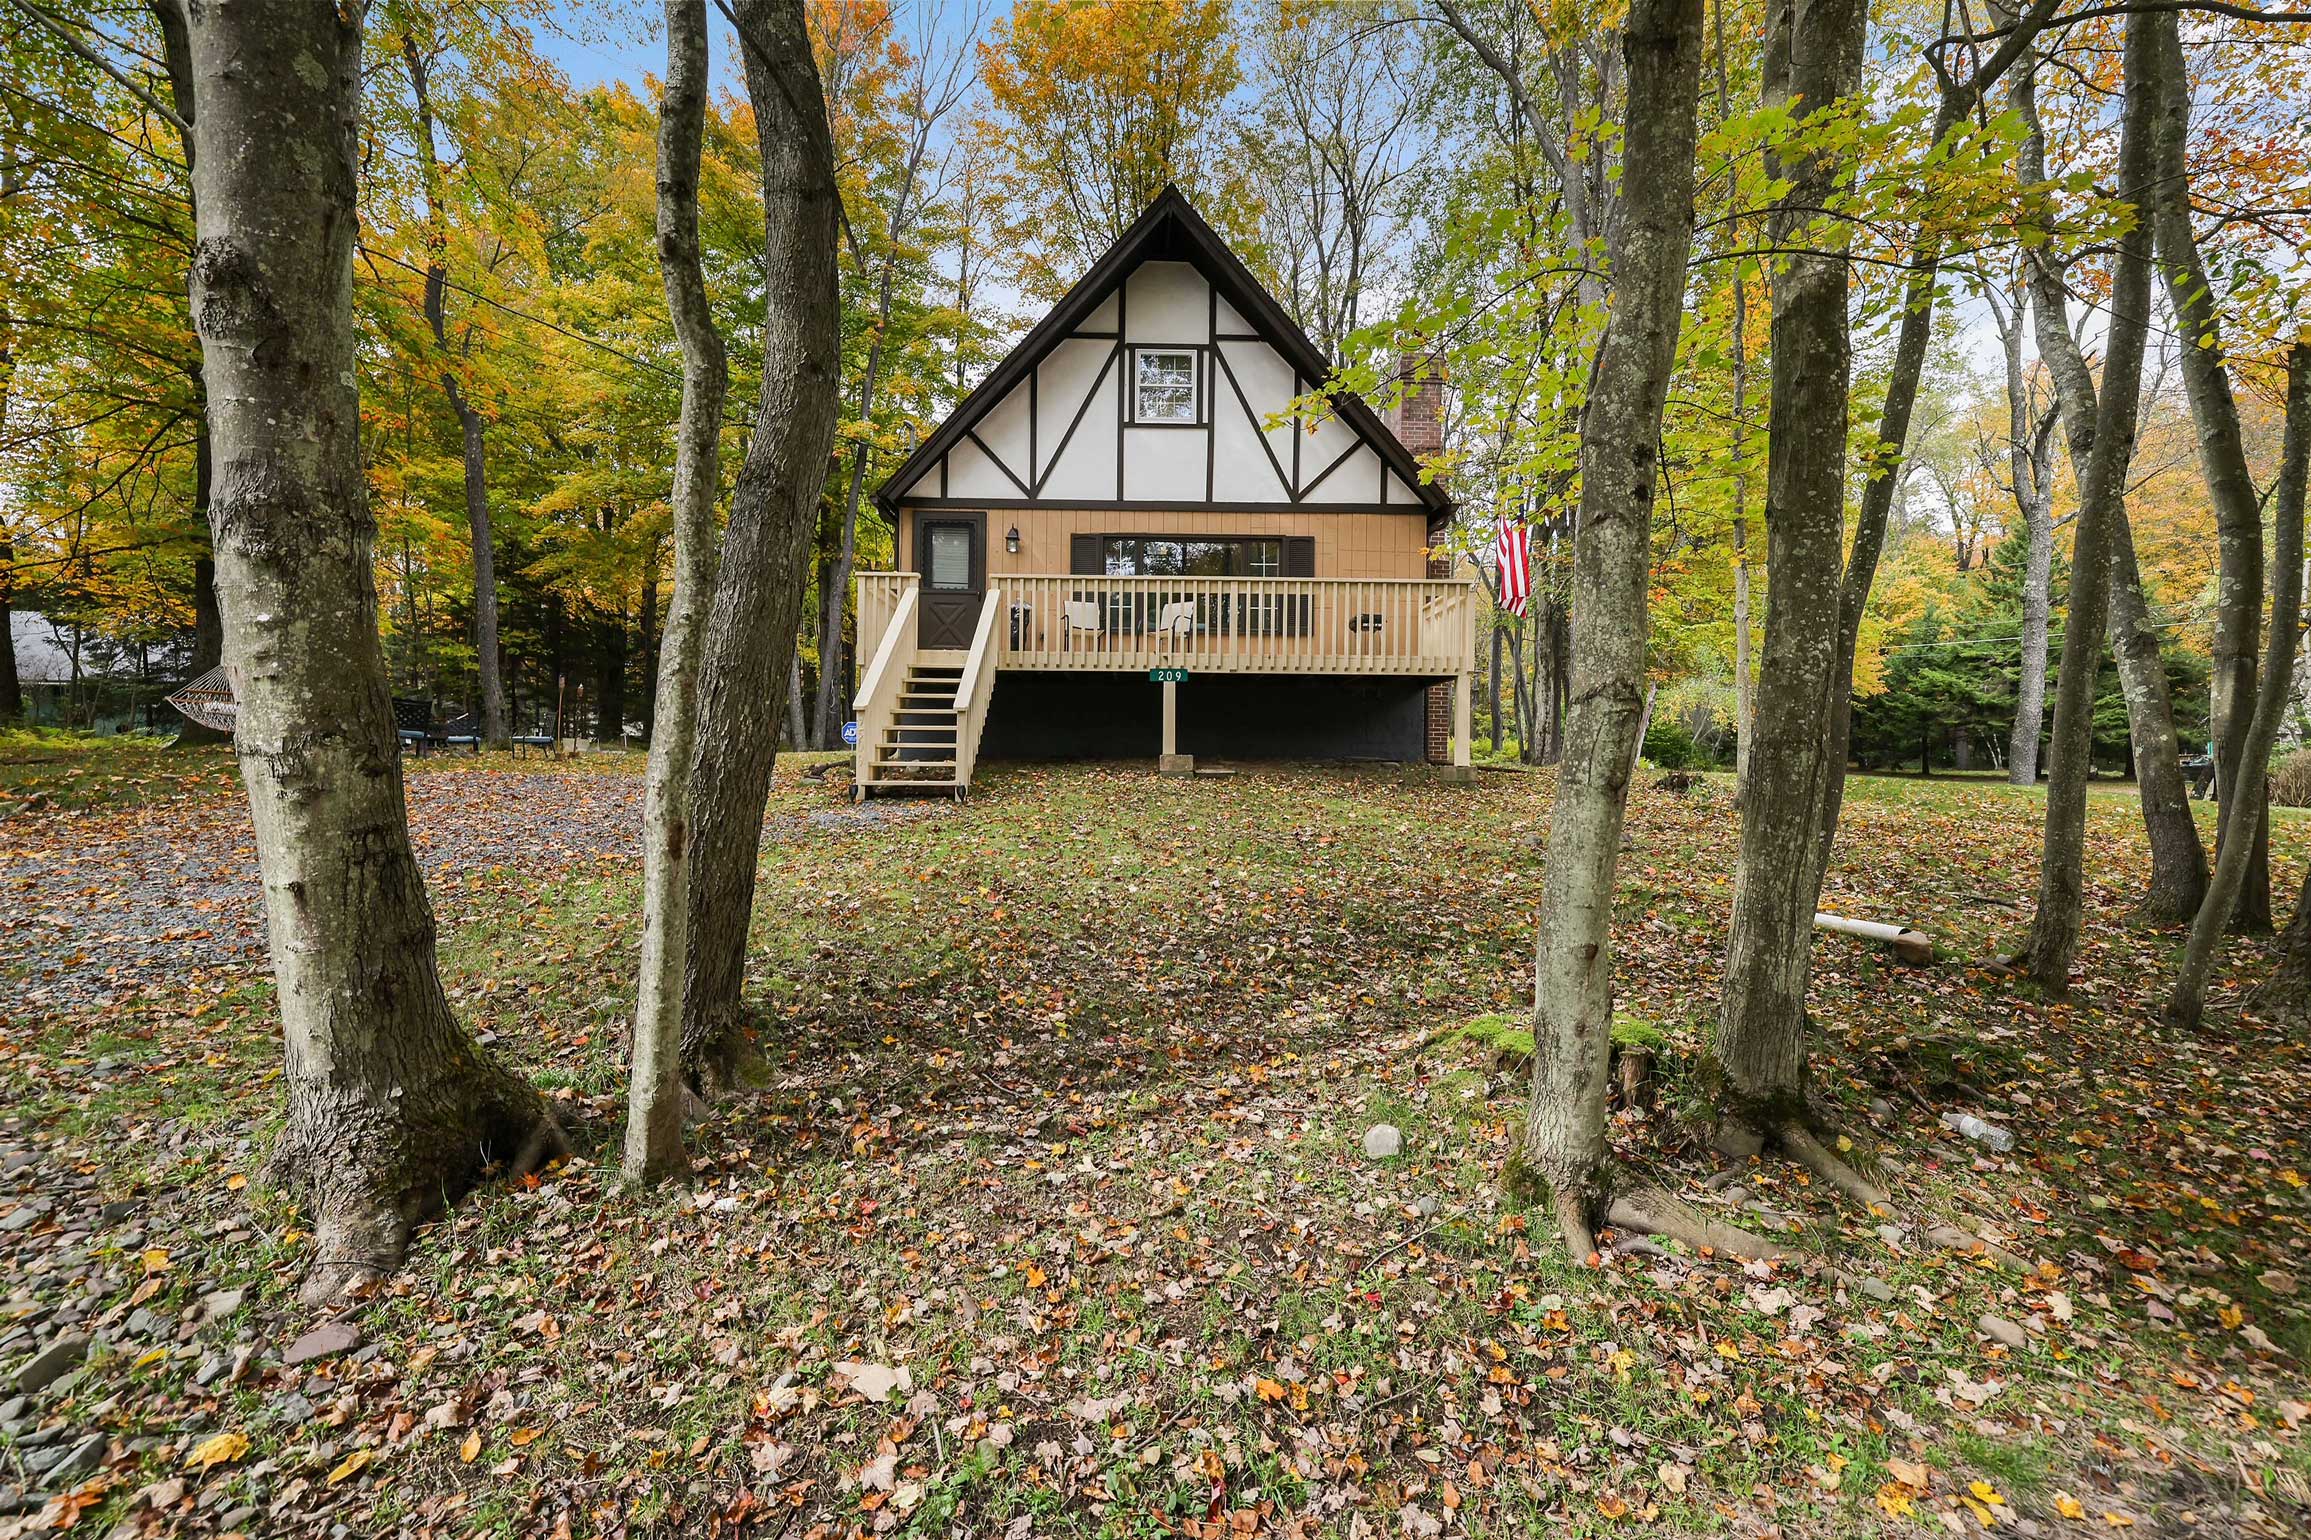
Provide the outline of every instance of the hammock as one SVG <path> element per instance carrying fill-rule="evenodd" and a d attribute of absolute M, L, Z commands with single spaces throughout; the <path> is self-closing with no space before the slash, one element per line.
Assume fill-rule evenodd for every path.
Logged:
<path fill-rule="evenodd" d="M 220 732 L 232 732 L 236 726 L 237 706 L 225 669 L 220 666 L 210 670 L 166 697 L 166 702 L 191 721 Z"/>

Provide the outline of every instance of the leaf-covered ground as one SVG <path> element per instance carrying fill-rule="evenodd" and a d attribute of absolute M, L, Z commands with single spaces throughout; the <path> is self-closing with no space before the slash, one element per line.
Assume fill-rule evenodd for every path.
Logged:
<path fill-rule="evenodd" d="M 1766 1268 L 1629 1246 L 1595 1272 L 1567 1268 L 1492 1181 L 1520 1116 L 1522 1077 L 1459 1029 L 1525 1003 L 1547 778 L 1493 774 L 1460 788 L 1420 770 L 1256 767 L 1231 780 L 1162 781 L 1138 766 L 995 769 L 967 804 L 869 804 L 782 764 L 765 845 L 752 979 L 769 1073 L 700 1128 L 693 1188 L 636 1198 L 612 1182 L 634 949 L 636 761 L 430 760 L 412 767 L 411 813 L 443 920 L 443 967 L 466 1018 L 551 1093 L 582 1154 L 535 1183 L 484 1189 L 427 1232 L 388 1289 L 326 1317 L 292 1303 L 310 1237 L 252 1182 L 278 1115 L 279 1065 L 245 832 L 228 756 L 0 742 L 0 1374 L 13 1378 L 61 1339 L 93 1339 L 48 1385 L 0 1404 L 0 1536 L 68 1526 L 133 1534 L 1396 1535 L 1628 1534 L 2301 1534 L 2311 1518 L 2302 1314 L 2311 1075 L 2302 1033 L 2236 1015 L 2239 977 L 2221 976 L 2210 1028 L 2182 1039 L 2154 1017 L 2178 938 L 2122 923 L 2144 856 L 2128 795 L 2095 797 L 2085 980 L 2054 1006 L 1971 964 L 2020 923 L 2034 873 L 2036 795 L 1980 784 L 1857 781 L 1828 905 L 1933 931 L 1945 960 L 1914 970 L 1865 945 L 1823 937 L 1815 952 L 1818 1094 L 1903 1196 L 1898 1222 L 1855 1213 L 1778 1160 L 1729 1167 L 1689 1133 L 1686 1064 L 1712 1013 L 1735 845 L 1726 783 L 1637 797 L 1617 931 L 1622 1012 L 1667 1034 L 1655 1106 L 1619 1114 L 1620 1148 L 1717 1211 L 1782 1234 L 1810 1260 Z M 1921 1224 L 1959 1218 L 2036 1264 L 2027 1277 L 1933 1247 Z M 2015 1132 L 2003 1159 L 1943 1131 L 1940 1112 L 1971 1111 Z M 2282 815 L 2274 853 L 2290 899 L 2311 828 Z M 1404 1131 L 1402 1155 L 1368 1160 L 1363 1136 L 1384 1121 Z"/>

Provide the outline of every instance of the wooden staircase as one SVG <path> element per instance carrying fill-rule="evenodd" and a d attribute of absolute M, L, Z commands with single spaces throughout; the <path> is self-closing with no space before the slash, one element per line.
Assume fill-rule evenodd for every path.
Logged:
<path fill-rule="evenodd" d="M 911 789 L 955 791 L 967 785 L 961 778 L 958 747 L 964 714 L 957 698 L 963 668 L 910 660 L 894 708 L 873 749 L 871 784 L 881 787 L 903 785 Z"/>
<path fill-rule="evenodd" d="M 986 595 L 979 623 L 969 649 L 925 650 L 913 646 L 915 593 L 911 588 L 901 599 L 854 702 L 859 731 L 854 778 L 856 795 L 862 801 L 874 791 L 940 793 L 961 800 L 968 792 L 997 672 L 995 618 L 1001 611 L 1001 594 L 993 589 Z"/>

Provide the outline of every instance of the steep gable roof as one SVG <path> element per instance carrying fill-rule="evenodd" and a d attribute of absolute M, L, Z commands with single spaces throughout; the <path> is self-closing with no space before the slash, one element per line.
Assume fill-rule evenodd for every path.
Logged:
<path fill-rule="evenodd" d="M 1142 215 L 877 490 L 877 503 L 891 514 L 900 498 L 972 431 L 1146 262 L 1184 262 L 1193 266 L 1311 387 L 1332 372 L 1318 348 L 1174 185 L 1167 184 Z M 1453 504 L 1440 486 L 1422 481 L 1418 462 L 1374 410 L 1356 394 L 1341 391 L 1330 398 L 1337 418 L 1368 445 L 1419 499 L 1415 506 L 1437 521 L 1449 516 Z"/>

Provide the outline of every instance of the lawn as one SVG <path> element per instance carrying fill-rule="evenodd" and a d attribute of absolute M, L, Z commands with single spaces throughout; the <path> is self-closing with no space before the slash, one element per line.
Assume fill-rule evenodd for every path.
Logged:
<path fill-rule="evenodd" d="M 750 978 L 768 1069 L 695 1132 L 696 1184 L 640 1198 L 612 1182 L 636 941 L 638 760 L 431 759 L 411 766 L 411 817 L 443 920 L 443 969 L 466 1020 L 551 1094 L 581 1154 L 536 1182 L 486 1188 L 425 1233 L 391 1285 L 327 1321 L 292 1302 L 311 1239 L 254 1180 L 279 1110 L 278 1052 L 229 755 L 0 740 L 0 1252 L 8 1271 L 0 1375 L 67 1330 L 98 1339 L 71 1373 L 0 1410 L 0 1536 L 65 1523 L 135 1534 L 1355 1535 L 2112 1533 L 2301 1534 L 2311 1517 L 2302 1313 L 2311 1076 L 2302 1034 L 2236 1013 L 2255 950 L 2238 946 L 2200 1035 L 2168 1034 L 2154 1009 L 2181 937 L 2124 924 L 2146 857 L 2129 797 L 2092 801 L 2085 976 L 2070 1002 L 2045 1004 L 1979 964 L 2027 915 L 2041 795 L 1973 782 L 1857 779 L 1825 907 L 1931 931 L 1942 960 L 1913 969 L 1860 942 L 1818 941 L 1814 1000 L 1818 1099 L 1902 1195 L 1896 1221 L 1857 1213 L 1780 1161 L 1727 1165 L 1691 1132 L 1689 1063 L 1710 1018 L 1730 896 L 1734 827 L 1727 781 L 1636 795 L 1616 929 L 1622 1016 L 1663 1039 L 1658 1104 L 1618 1115 L 1620 1150 L 1713 1210 L 1783 1236 L 1806 1260 L 1750 1267 L 1636 1244 L 1575 1270 L 1494 1182 L 1521 1115 L 1522 1075 L 1476 1019 L 1525 1007 L 1548 777 L 1492 773 L 1459 787 L 1420 769 L 1255 767 L 1230 780 L 1161 780 L 1142 767 L 994 767 L 965 804 L 849 803 L 845 783 L 781 763 L 765 838 Z M 2022 1275 L 1928 1242 L 1929 1219 L 1957 1218 L 2035 1264 Z M 1940 1113 L 1969 1111 L 2015 1131 L 2004 1158 L 1944 1132 Z M 2282 813 L 2273 855 L 2291 904 L 2311 825 Z M 1381 1121 L 1402 1129 L 1402 1154 L 1368 1160 L 1363 1136 Z"/>

